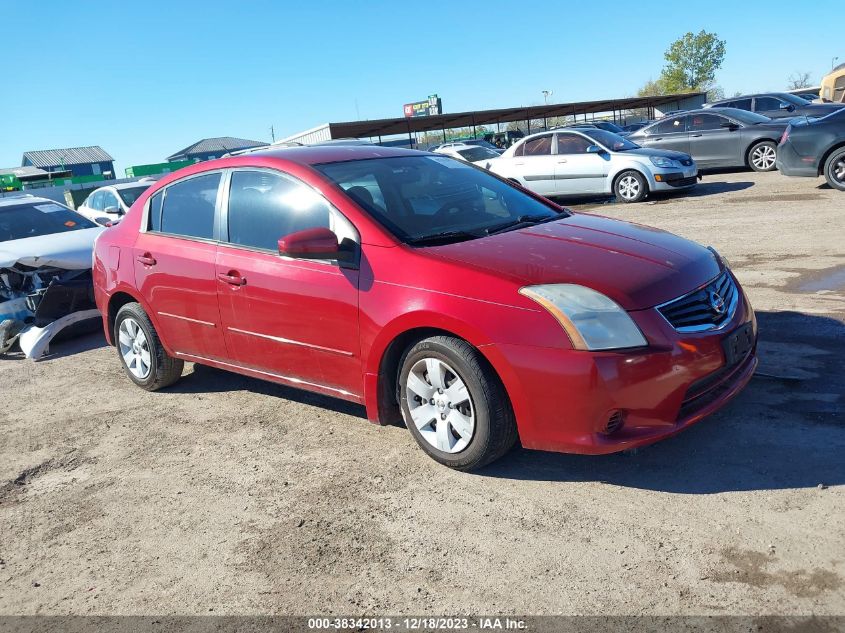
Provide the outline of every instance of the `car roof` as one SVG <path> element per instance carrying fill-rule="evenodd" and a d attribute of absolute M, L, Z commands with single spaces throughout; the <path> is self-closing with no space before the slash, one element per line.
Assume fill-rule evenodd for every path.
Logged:
<path fill-rule="evenodd" d="M 779 97 L 788 96 L 799 96 L 793 93 L 775 92 L 765 92 L 763 93 L 758 93 L 741 95 L 733 97 L 721 99 L 710 103 L 714 104 L 734 101 L 747 98 L 752 98 L 766 96 L 775 96 Z"/>
<path fill-rule="evenodd" d="M 343 161 L 409 156 L 420 156 L 429 155 L 429 152 L 400 148 L 396 148 L 373 145 L 338 145 L 320 145 L 266 149 L 251 153 L 249 157 L 257 157 L 276 158 L 306 166 Z M 217 165 L 232 160 L 226 157 L 213 162 Z"/>

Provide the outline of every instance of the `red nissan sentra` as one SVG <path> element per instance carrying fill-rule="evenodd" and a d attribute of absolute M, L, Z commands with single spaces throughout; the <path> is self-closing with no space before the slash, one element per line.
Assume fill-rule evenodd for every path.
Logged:
<path fill-rule="evenodd" d="M 95 292 L 106 334 L 131 381 L 148 391 L 166 387 L 180 378 L 184 361 L 200 363 L 365 404 L 368 419 L 379 424 L 403 420 L 419 444 L 435 461 L 467 471 L 498 459 L 518 440 L 527 448 L 598 455 L 648 444 L 676 433 L 721 407 L 744 387 L 755 370 L 757 329 L 753 308 L 723 259 L 715 251 L 660 230 L 596 216 L 573 213 L 474 166 L 440 155 L 381 147 L 336 145 L 269 150 L 202 163 L 166 176 L 140 196 L 122 222 L 99 236 L 94 255 Z"/>

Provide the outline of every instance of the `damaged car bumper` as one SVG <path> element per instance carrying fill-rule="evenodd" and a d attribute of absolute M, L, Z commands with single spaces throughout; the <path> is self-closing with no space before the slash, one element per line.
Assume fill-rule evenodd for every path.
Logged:
<path fill-rule="evenodd" d="M 0 244 L 0 353 L 6 353 L 17 343 L 26 357 L 37 360 L 48 352 L 50 342 L 61 331 L 74 324 L 99 317 L 94 300 L 91 272 L 91 250 L 99 230 L 88 230 L 57 236 L 52 235 Z"/>

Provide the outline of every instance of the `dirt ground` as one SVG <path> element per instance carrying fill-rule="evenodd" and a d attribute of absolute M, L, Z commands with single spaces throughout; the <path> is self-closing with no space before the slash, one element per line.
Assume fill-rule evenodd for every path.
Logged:
<path fill-rule="evenodd" d="M 0 361 L 0 614 L 566 614 L 845 614 L 845 196 L 813 180 L 743 172 L 708 174 L 692 195 L 666 197 L 636 206 L 583 201 L 576 208 L 661 227 L 716 248 L 730 260 L 758 313 L 761 339 L 760 373 L 730 406 L 679 436 L 632 454 L 588 458 L 518 450 L 475 475 L 452 472 L 426 457 L 403 427 L 370 425 L 361 407 L 199 366 L 187 366 L 184 378 L 168 391 L 151 394 L 134 387 L 122 373 L 116 354 L 97 333 L 53 346 L 53 356 L 36 364 L 13 355 Z"/>

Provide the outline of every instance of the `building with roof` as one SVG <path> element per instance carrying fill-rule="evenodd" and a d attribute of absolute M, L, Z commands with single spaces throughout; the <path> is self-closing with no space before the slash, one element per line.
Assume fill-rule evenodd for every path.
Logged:
<path fill-rule="evenodd" d="M 23 153 L 21 167 L 35 167 L 48 172 L 63 172 L 70 171 L 72 176 L 81 176 L 102 175 L 107 178 L 114 178 L 114 158 L 98 146 L 29 151 Z"/>
<path fill-rule="evenodd" d="M 175 162 L 187 160 L 197 160 L 201 161 L 219 158 L 230 152 L 243 150 L 266 146 L 269 143 L 233 137 L 215 137 L 203 139 L 167 157 L 167 162 Z"/>

